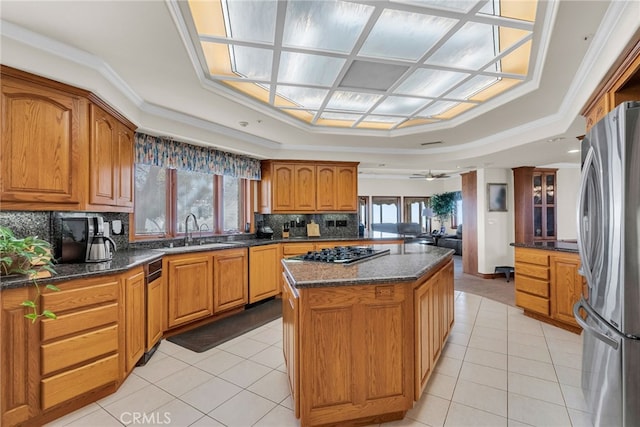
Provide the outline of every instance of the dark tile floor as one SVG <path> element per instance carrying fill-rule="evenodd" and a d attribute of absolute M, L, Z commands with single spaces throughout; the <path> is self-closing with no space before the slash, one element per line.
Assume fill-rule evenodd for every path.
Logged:
<path fill-rule="evenodd" d="M 472 275 L 466 274 L 462 272 L 462 257 L 454 254 L 454 282 L 455 290 L 474 294 L 515 307 L 515 296 L 514 281 L 513 275 L 508 283 L 504 276 L 494 279 L 485 279 Z"/>

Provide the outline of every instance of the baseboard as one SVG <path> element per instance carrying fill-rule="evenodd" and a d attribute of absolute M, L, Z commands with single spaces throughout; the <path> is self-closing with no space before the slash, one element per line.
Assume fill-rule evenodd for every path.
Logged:
<path fill-rule="evenodd" d="M 494 279 L 502 277 L 505 278 L 504 273 L 479 273 L 479 272 L 475 274 L 475 275 L 484 279 Z"/>

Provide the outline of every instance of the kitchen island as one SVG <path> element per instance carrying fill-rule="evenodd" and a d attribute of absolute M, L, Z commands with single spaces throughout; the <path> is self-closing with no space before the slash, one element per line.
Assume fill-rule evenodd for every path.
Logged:
<path fill-rule="evenodd" d="M 402 419 L 420 396 L 438 359 L 454 320 L 452 249 L 416 244 L 388 245 L 372 248 L 389 249 L 388 254 L 351 265 L 283 259 L 285 282 L 283 293 L 283 347 L 295 413 L 303 426 L 334 424 L 342 425 L 376 423 Z"/>

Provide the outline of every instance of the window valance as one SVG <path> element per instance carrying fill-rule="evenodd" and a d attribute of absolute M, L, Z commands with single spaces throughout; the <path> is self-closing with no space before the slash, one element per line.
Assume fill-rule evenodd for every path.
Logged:
<path fill-rule="evenodd" d="M 256 180 L 261 180 L 260 160 L 249 157 L 193 145 L 167 138 L 152 136 L 147 134 L 136 132 L 135 137 L 135 159 L 136 163 L 219 175 L 223 175 Z"/>

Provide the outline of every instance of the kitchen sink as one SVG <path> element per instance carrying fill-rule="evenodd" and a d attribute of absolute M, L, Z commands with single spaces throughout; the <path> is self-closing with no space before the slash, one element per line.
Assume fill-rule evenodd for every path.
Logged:
<path fill-rule="evenodd" d="M 167 253 L 175 253 L 194 252 L 211 250 L 220 249 L 225 249 L 232 248 L 240 246 L 244 246 L 244 244 L 240 242 L 217 242 L 215 243 L 197 244 L 186 246 L 181 246 L 169 248 L 159 248 L 160 251 Z"/>

